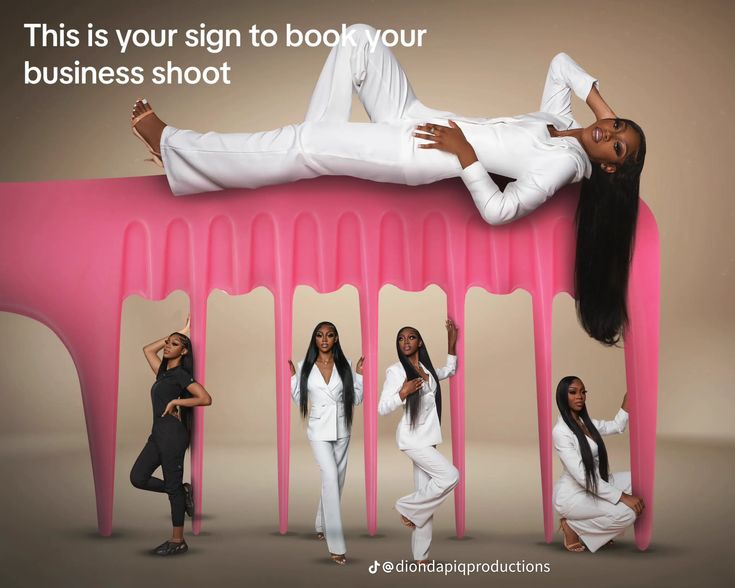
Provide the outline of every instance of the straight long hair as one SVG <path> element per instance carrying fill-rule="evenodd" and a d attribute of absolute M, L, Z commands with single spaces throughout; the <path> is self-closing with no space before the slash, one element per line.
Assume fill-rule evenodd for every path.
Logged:
<path fill-rule="evenodd" d="M 193 351 L 191 341 L 186 335 L 178 332 L 174 332 L 168 337 L 175 336 L 179 338 L 187 352 L 180 357 L 181 361 L 180 365 L 194 380 L 194 362 Z M 185 426 L 190 442 L 193 423 L 193 409 L 190 407 L 179 406 L 178 409 L 181 421 Z M 163 358 L 157 373 L 157 380 L 167 370 L 168 362 L 168 358 Z M 184 388 L 181 395 L 183 399 L 191 398 L 194 396 Z"/>
<path fill-rule="evenodd" d="M 575 294 L 577 315 L 583 328 L 590 336 L 606 345 L 614 345 L 619 341 L 628 323 L 627 300 L 628 278 L 638 214 L 640 177 L 646 155 L 646 138 L 639 125 L 629 119 L 618 119 L 634 129 L 640 137 L 640 145 L 637 153 L 629 155 L 614 173 L 606 173 L 598 164 L 593 164 L 590 178 L 582 181 L 579 201 L 575 216 L 576 228 Z"/>
<path fill-rule="evenodd" d="M 574 418 L 568 401 L 569 388 L 572 383 L 580 378 L 573 376 L 566 376 L 559 381 L 556 392 L 556 403 L 561 417 L 577 438 L 581 453 L 582 461 L 585 472 L 585 488 L 588 493 L 597 494 L 597 478 L 594 465 L 594 458 L 585 434 L 580 426 Z M 609 467 L 608 456 L 603 439 L 590 418 L 585 404 L 579 415 L 585 426 L 598 447 L 599 473 L 600 478 L 607 482 L 609 478 Z"/>
<path fill-rule="evenodd" d="M 334 363 L 343 385 L 343 393 L 344 415 L 347 428 L 351 428 L 353 415 L 354 393 L 354 385 L 351 368 L 342 350 L 337 329 L 333 323 L 324 321 L 317 324 L 312 333 L 303 364 L 300 379 L 300 410 L 302 418 L 306 418 L 308 411 L 308 379 L 319 353 L 315 340 L 317 331 L 324 326 L 328 326 L 334 331 L 337 338 L 332 348 Z"/>
<path fill-rule="evenodd" d="M 419 331 L 413 327 L 407 326 L 399 329 L 396 338 L 396 347 L 399 360 L 405 371 L 407 380 L 415 379 L 421 376 L 413 365 L 400 349 L 399 340 L 400 333 L 405 330 L 409 329 L 415 332 L 421 344 L 418 349 L 419 358 L 419 362 L 425 366 L 433 377 L 436 384 L 435 401 L 439 421 L 441 422 L 441 389 L 440 382 L 430 358 L 427 348 Z M 420 392 L 415 392 L 407 397 L 404 409 L 409 415 L 410 426 L 412 429 L 416 426 L 420 412 L 421 397 Z"/>

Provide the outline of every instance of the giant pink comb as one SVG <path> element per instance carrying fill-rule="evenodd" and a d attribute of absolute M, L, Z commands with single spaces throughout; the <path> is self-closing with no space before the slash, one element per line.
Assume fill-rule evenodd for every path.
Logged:
<path fill-rule="evenodd" d="M 288 516 L 290 413 L 288 359 L 292 344 L 291 318 L 294 289 L 303 283 L 325 293 L 351 283 L 359 291 L 363 354 L 370 359 L 378 356 L 378 304 L 380 287 L 388 282 L 408 291 L 420 291 L 433 282 L 447 294 L 448 313 L 460 327 L 458 354 L 462 357 L 465 292 L 474 285 L 502 295 L 520 287 L 532 294 L 540 451 L 545 538 L 550 542 L 553 526 L 552 493 L 552 421 L 551 342 L 552 302 L 556 292 L 573 292 L 574 218 L 578 187 L 566 187 L 532 215 L 506 226 L 490 227 L 481 220 L 461 181 L 454 179 L 416 188 L 344 178 L 323 178 L 252 190 L 233 190 L 177 199 L 171 195 L 164 176 L 99 180 L 1 184 L 0 310 L 22 314 L 43 322 L 62 339 L 79 373 L 95 483 L 99 533 L 111 535 L 117 410 L 120 320 L 122 302 L 131 293 L 160 301 L 177 288 L 189 294 L 198 379 L 204 383 L 207 296 L 216 287 L 235 296 L 265 285 L 275 299 L 279 529 L 286 533 Z M 631 467 L 634 490 L 649 506 L 636 523 L 636 543 L 643 550 L 651 540 L 658 384 L 659 292 L 659 237 L 651 209 L 641 204 L 628 295 L 630 323 L 625 335 L 625 354 L 630 410 Z M 373 535 L 377 527 L 377 361 L 366 363 L 364 420 L 367 516 L 368 531 Z M 462 474 L 455 495 L 456 532 L 460 538 L 465 534 L 465 440 L 464 361 L 460 361 L 450 389 L 453 461 Z M 201 529 L 203 446 L 203 411 L 197 407 L 191 450 L 192 481 L 196 489 L 194 533 Z M 418 255 L 400 255 L 410 243 L 419 243 Z"/>

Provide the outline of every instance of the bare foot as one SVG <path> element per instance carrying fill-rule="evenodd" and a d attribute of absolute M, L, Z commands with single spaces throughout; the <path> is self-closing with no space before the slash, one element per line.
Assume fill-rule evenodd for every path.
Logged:
<path fill-rule="evenodd" d="M 160 145 L 162 133 L 166 125 L 153 111 L 149 103 L 144 99 L 140 99 L 136 101 L 132 112 L 131 121 L 147 112 L 151 112 L 151 114 L 145 116 L 135 124 L 135 129 L 140 135 L 142 139 L 154 156 L 160 157 Z"/>
<path fill-rule="evenodd" d="M 560 527 L 564 536 L 563 545 L 568 551 L 577 552 L 585 551 L 586 547 L 582 544 L 578 535 L 567 523 L 566 519 L 562 518 L 560 521 Z"/>
<path fill-rule="evenodd" d="M 401 523 L 405 526 L 412 529 L 416 526 L 413 522 L 403 515 L 401 515 Z"/>

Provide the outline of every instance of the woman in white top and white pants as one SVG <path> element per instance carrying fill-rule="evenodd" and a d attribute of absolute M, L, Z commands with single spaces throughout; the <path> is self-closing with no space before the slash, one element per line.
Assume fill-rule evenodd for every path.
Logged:
<path fill-rule="evenodd" d="M 615 119 L 615 114 L 599 95 L 596 80 L 564 53 L 558 54 L 551 63 L 538 112 L 512 117 L 483 118 L 463 116 L 427 107 L 416 97 L 406 74 L 389 48 L 376 38 L 376 30 L 369 25 L 359 24 L 348 27 L 345 35 L 332 50 L 317 81 L 303 122 L 256 133 L 200 133 L 164 125 L 158 131 L 158 140 L 152 143 L 154 154 L 161 159 L 173 194 L 182 195 L 232 188 L 251 188 L 325 175 L 346 175 L 375 181 L 419 185 L 459 176 L 464 180 L 482 217 L 491 224 L 507 223 L 532 211 L 566 184 L 588 178 L 597 161 L 614 167 L 624 161 L 610 143 L 610 153 L 601 153 L 602 143 L 593 137 L 594 126 L 582 130 L 572 115 L 572 93 L 587 101 L 598 119 Z M 353 90 L 357 94 L 373 124 L 350 122 Z M 518 179 L 501 191 L 488 175 L 487 171 Z M 627 132 L 631 153 L 638 147 L 637 138 Z M 151 108 L 142 102 L 134 114 L 143 115 Z M 457 122 L 458 133 L 448 132 L 450 120 Z M 144 126 L 135 124 L 145 139 Z M 417 136 L 432 143 L 416 142 Z M 473 161 L 461 161 L 465 154 Z M 417 124 L 423 132 L 416 135 Z"/>
<path fill-rule="evenodd" d="M 396 343 L 400 361 L 390 366 L 386 372 L 386 379 L 378 406 L 379 413 L 384 416 L 400 407 L 404 409 L 396 434 L 397 446 L 413 461 L 415 492 L 399 499 L 395 504 L 404 525 L 412 529 L 412 546 L 413 558 L 418 562 L 426 562 L 431 544 L 433 515 L 459 481 L 459 471 L 435 447 L 442 442 L 440 423 L 441 411 L 441 389 L 438 382 L 455 374 L 457 361 L 456 352 L 457 328 L 450 319 L 446 321 L 448 335 L 448 357 L 446 367 L 434 369 L 419 332 L 411 327 L 404 327 L 399 331 Z"/>
<path fill-rule="evenodd" d="M 380 182 L 419 185 L 454 177 L 462 178 L 482 218 L 490 224 L 506 224 L 533 211 L 568 183 L 582 182 L 577 242 L 583 255 L 593 258 L 578 266 L 577 284 L 605 283 L 604 294 L 584 287 L 577 291 L 582 325 L 592 337 L 609 345 L 617 341 L 624 325 L 627 272 L 611 274 L 610 268 L 627 268 L 637 215 L 639 180 L 646 153 L 645 135 L 636 122 L 618 117 L 598 92 L 597 81 L 565 53 L 556 54 L 550 64 L 538 112 L 513 117 L 471 118 L 426 107 L 415 95 L 403 68 L 372 26 L 360 24 L 349 26 L 322 68 L 303 122 L 268 131 L 249 133 L 202 133 L 171 127 L 157 117 L 145 99 L 134 104 L 131 122 L 134 131 L 165 170 L 172 193 L 182 195 L 231 188 L 252 188 L 326 175 L 345 175 Z M 587 102 L 595 117 L 596 122 L 582 129 L 572 115 L 572 94 Z M 372 123 L 350 123 L 353 90 L 362 103 Z M 487 172 L 514 178 L 502 191 Z"/>
<path fill-rule="evenodd" d="M 346 547 L 342 527 L 340 508 L 340 499 L 345 479 L 347 463 L 347 452 L 350 440 L 353 406 L 362 403 L 362 373 L 363 357 L 359 360 L 354 372 L 342 351 L 336 326 L 328 322 L 321 322 L 315 327 L 304 361 L 298 363 L 298 369 L 289 361 L 292 373 L 291 390 L 293 401 L 299 405 L 303 417 L 308 416 L 307 436 L 321 472 L 322 488 L 316 515 L 315 528 L 318 538 L 326 540 L 331 559 L 336 563 L 342 565 L 346 563 Z"/>
<path fill-rule="evenodd" d="M 608 473 L 608 462 L 607 451 L 601 436 L 623 433 L 626 427 L 628 419 L 626 394 L 621 408 L 612 421 L 593 420 L 589 417 L 586 407 L 586 389 L 582 381 L 573 375 L 562 379 L 557 386 L 556 401 L 561 415 L 552 432 L 554 445 L 564 467 L 564 472 L 555 485 L 554 492 L 554 505 L 561 518 L 560 527 L 564 537 L 564 547 L 569 551 L 580 552 L 586 549 L 594 552 L 632 525 L 644 508 L 644 503 L 640 498 L 631 494 L 631 472 Z"/>

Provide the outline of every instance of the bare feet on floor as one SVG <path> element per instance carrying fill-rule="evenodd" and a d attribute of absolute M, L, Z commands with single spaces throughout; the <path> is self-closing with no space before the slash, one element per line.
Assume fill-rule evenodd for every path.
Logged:
<path fill-rule="evenodd" d="M 132 111 L 131 122 L 134 134 L 144 143 L 151 154 L 155 162 L 162 166 L 160 151 L 160 145 L 162 133 L 166 125 L 154 112 L 147 100 L 140 99 L 136 101 Z"/>

